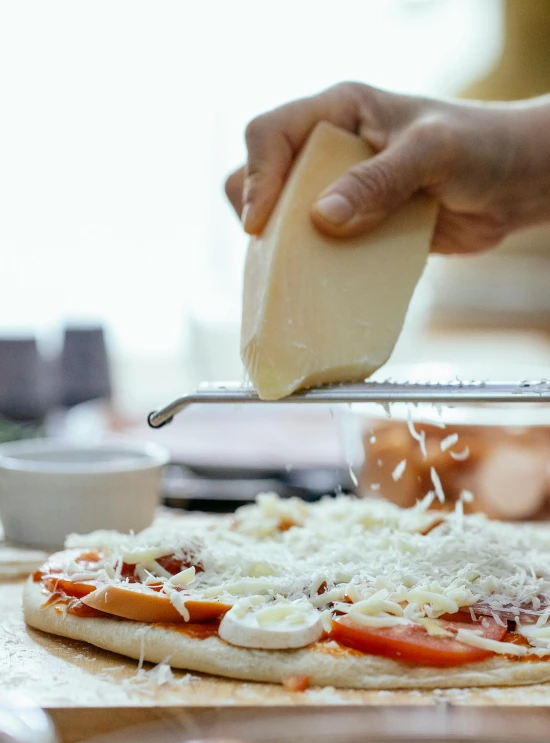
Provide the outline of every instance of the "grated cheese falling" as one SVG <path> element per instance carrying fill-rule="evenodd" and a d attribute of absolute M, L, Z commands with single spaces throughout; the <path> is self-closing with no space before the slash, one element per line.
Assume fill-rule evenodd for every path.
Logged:
<path fill-rule="evenodd" d="M 407 460 L 403 459 L 395 468 L 392 473 L 392 477 L 394 481 L 400 480 L 406 468 Z"/>
<path fill-rule="evenodd" d="M 438 499 L 441 504 L 445 503 L 445 496 L 439 476 L 434 467 L 432 466 L 430 469 L 430 475 L 432 482 L 434 486 L 435 493 Z"/>
<path fill-rule="evenodd" d="M 409 408 L 408 415 L 408 428 L 411 435 L 419 444 L 424 461 L 427 459 L 427 453 L 425 439 L 426 438 L 425 433 L 426 432 L 422 430 L 419 434 L 415 429 L 411 413 Z"/>
<path fill-rule="evenodd" d="M 468 490 L 463 490 L 460 492 L 459 499 L 464 503 L 470 503 L 474 501 L 474 496 L 472 492 Z"/>
<path fill-rule="evenodd" d="M 429 491 L 422 500 L 418 502 L 418 505 L 421 510 L 426 511 L 431 507 L 436 496 L 435 491 Z"/>
<path fill-rule="evenodd" d="M 463 501 L 459 498 L 455 504 L 455 510 L 456 524 L 459 530 L 464 530 L 464 510 Z"/>
<path fill-rule="evenodd" d="M 457 433 L 453 433 L 441 440 L 440 445 L 441 452 L 445 452 L 457 443 L 459 437 Z"/>
<path fill-rule="evenodd" d="M 468 459 L 470 454 L 470 450 L 468 446 L 466 446 L 464 450 L 461 452 L 456 452 L 450 451 L 449 453 L 452 458 L 456 461 L 464 461 Z"/>

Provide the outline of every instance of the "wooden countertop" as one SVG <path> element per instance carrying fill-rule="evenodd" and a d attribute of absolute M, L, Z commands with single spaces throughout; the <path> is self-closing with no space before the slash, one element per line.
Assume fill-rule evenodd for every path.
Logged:
<path fill-rule="evenodd" d="M 62 743 L 75 743 L 92 740 L 86 732 L 93 730 L 103 743 L 179 743 L 186 741 L 208 743 L 307 743 L 414 743 L 451 743 L 547 743 L 550 739 L 550 709 L 525 707 L 458 707 L 440 705 L 433 707 L 384 706 L 304 707 L 280 707 L 267 710 L 258 707 L 175 708 L 124 709 L 118 711 L 92 710 L 51 710 Z"/>
<path fill-rule="evenodd" d="M 47 635 L 26 627 L 21 612 L 22 582 L 0 582 L 0 697 L 14 691 L 25 695 L 47 710 L 54 721 L 62 743 L 90 741 L 101 735 L 103 743 L 146 741 L 168 743 L 209 735 L 256 741 L 289 739 L 276 730 L 292 730 L 292 741 L 375 740 L 400 740 L 399 735 L 417 733 L 421 740 L 463 740 L 466 730 L 470 740 L 527 740 L 519 734 L 528 719 L 529 741 L 550 740 L 550 684 L 528 687 L 501 689 L 414 691 L 368 691 L 313 688 L 301 693 L 288 692 L 279 685 L 233 681 L 201 674 L 173 671 L 173 677 L 159 684 L 149 663 L 139 673 L 135 661 L 74 641 Z M 365 738 L 368 730 L 375 738 Z M 486 737 L 496 732 L 502 737 Z"/>

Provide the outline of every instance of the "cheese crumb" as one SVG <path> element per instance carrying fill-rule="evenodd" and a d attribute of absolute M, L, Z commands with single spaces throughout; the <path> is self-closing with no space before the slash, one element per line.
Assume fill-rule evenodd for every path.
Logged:
<path fill-rule="evenodd" d="M 444 452 L 446 451 L 457 443 L 459 437 L 457 433 L 453 433 L 441 440 L 440 445 L 441 451 Z"/>
<path fill-rule="evenodd" d="M 461 452 L 456 452 L 450 451 L 449 453 L 452 458 L 456 461 L 464 461 L 468 459 L 470 454 L 470 450 L 468 446 L 466 446 L 464 450 Z"/>
<path fill-rule="evenodd" d="M 171 584 L 178 586 L 188 586 L 194 581 L 196 572 L 194 565 L 172 576 L 169 580 Z"/>
<path fill-rule="evenodd" d="M 483 636 L 476 631 L 463 629 L 459 629 L 456 636 L 457 640 L 471 646 L 501 654 L 523 656 L 529 652 L 526 647 L 507 642 L 502 642 L 490 639 Z"/>
<path fill-rule="evenodd" d="M 419 434 L 416 430 L 413 423 L 411 413 L 409 408 L 408 419 L 408 428 L 411 435 L 419 444 L 424 461 L 427 459 L 427 453 L 425 440 L 426 438 L 425 432 L 423 429 Z"/>
<path fill-rule="evenodd" d="M 432 466 L 430 469 L 430 474 L 432 482 L 434 486 L 436 496 L 441 504 L 445 503 L 445 496 L 439 476 L 434 467 Z"/>
<path fill-rule="evenodd" d="M 406 468 L 407 460 L 403 459 L 395 468 L 392 473 L 392 477 L 394 481 L 400 480 Z"/>

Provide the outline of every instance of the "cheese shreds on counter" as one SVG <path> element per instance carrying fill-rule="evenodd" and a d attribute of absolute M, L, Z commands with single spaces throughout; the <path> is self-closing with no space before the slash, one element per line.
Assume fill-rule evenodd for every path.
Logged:
<path fill-rule="evenodd" d="M 297 160 L 263 233 L 250 241 L 245 265 L 241 351 L 246 370 L 260 397 L 266 399 L 280 399 L 299 389 L 330 383 L 365 379 L 387 361 L 399 336 L 412 294 L 425 266 L 436 215 L 435 201 L 418 194 L 377 228 L 364 237 L 342 240 L 331 239 L 320 234 L 311 224 L 310 211 L 321 192 L 352 166 L 372 156 L 373 152 L 361 138 L 323 122 L 317 125 Z"/>

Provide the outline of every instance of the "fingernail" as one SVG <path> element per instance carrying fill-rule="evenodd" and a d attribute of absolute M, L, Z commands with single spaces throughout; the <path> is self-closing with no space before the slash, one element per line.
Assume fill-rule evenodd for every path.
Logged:
<path fill-rule="evenodd" d="M 245 204 L 241 214 L 241 220 L 245 229 L 250 223 L 253 215 L 252 210 L 251 203 Z"/>
<path fill-rule="evenodd" d="M 243 203 L 249 202 L 251 186 L 251 181 L 250 177 L 247 177 L 244 182 L 242 195 Z"/>
<path fill-rule="evenodd" d="M 340 194 L 330 194 L 321 198 L 315 205 L 315 209 L 319 215 L 327 221 L 337 225 L 341 225 L 349 221 L 354 216 L 354 208 L 350 201 Z"/>

